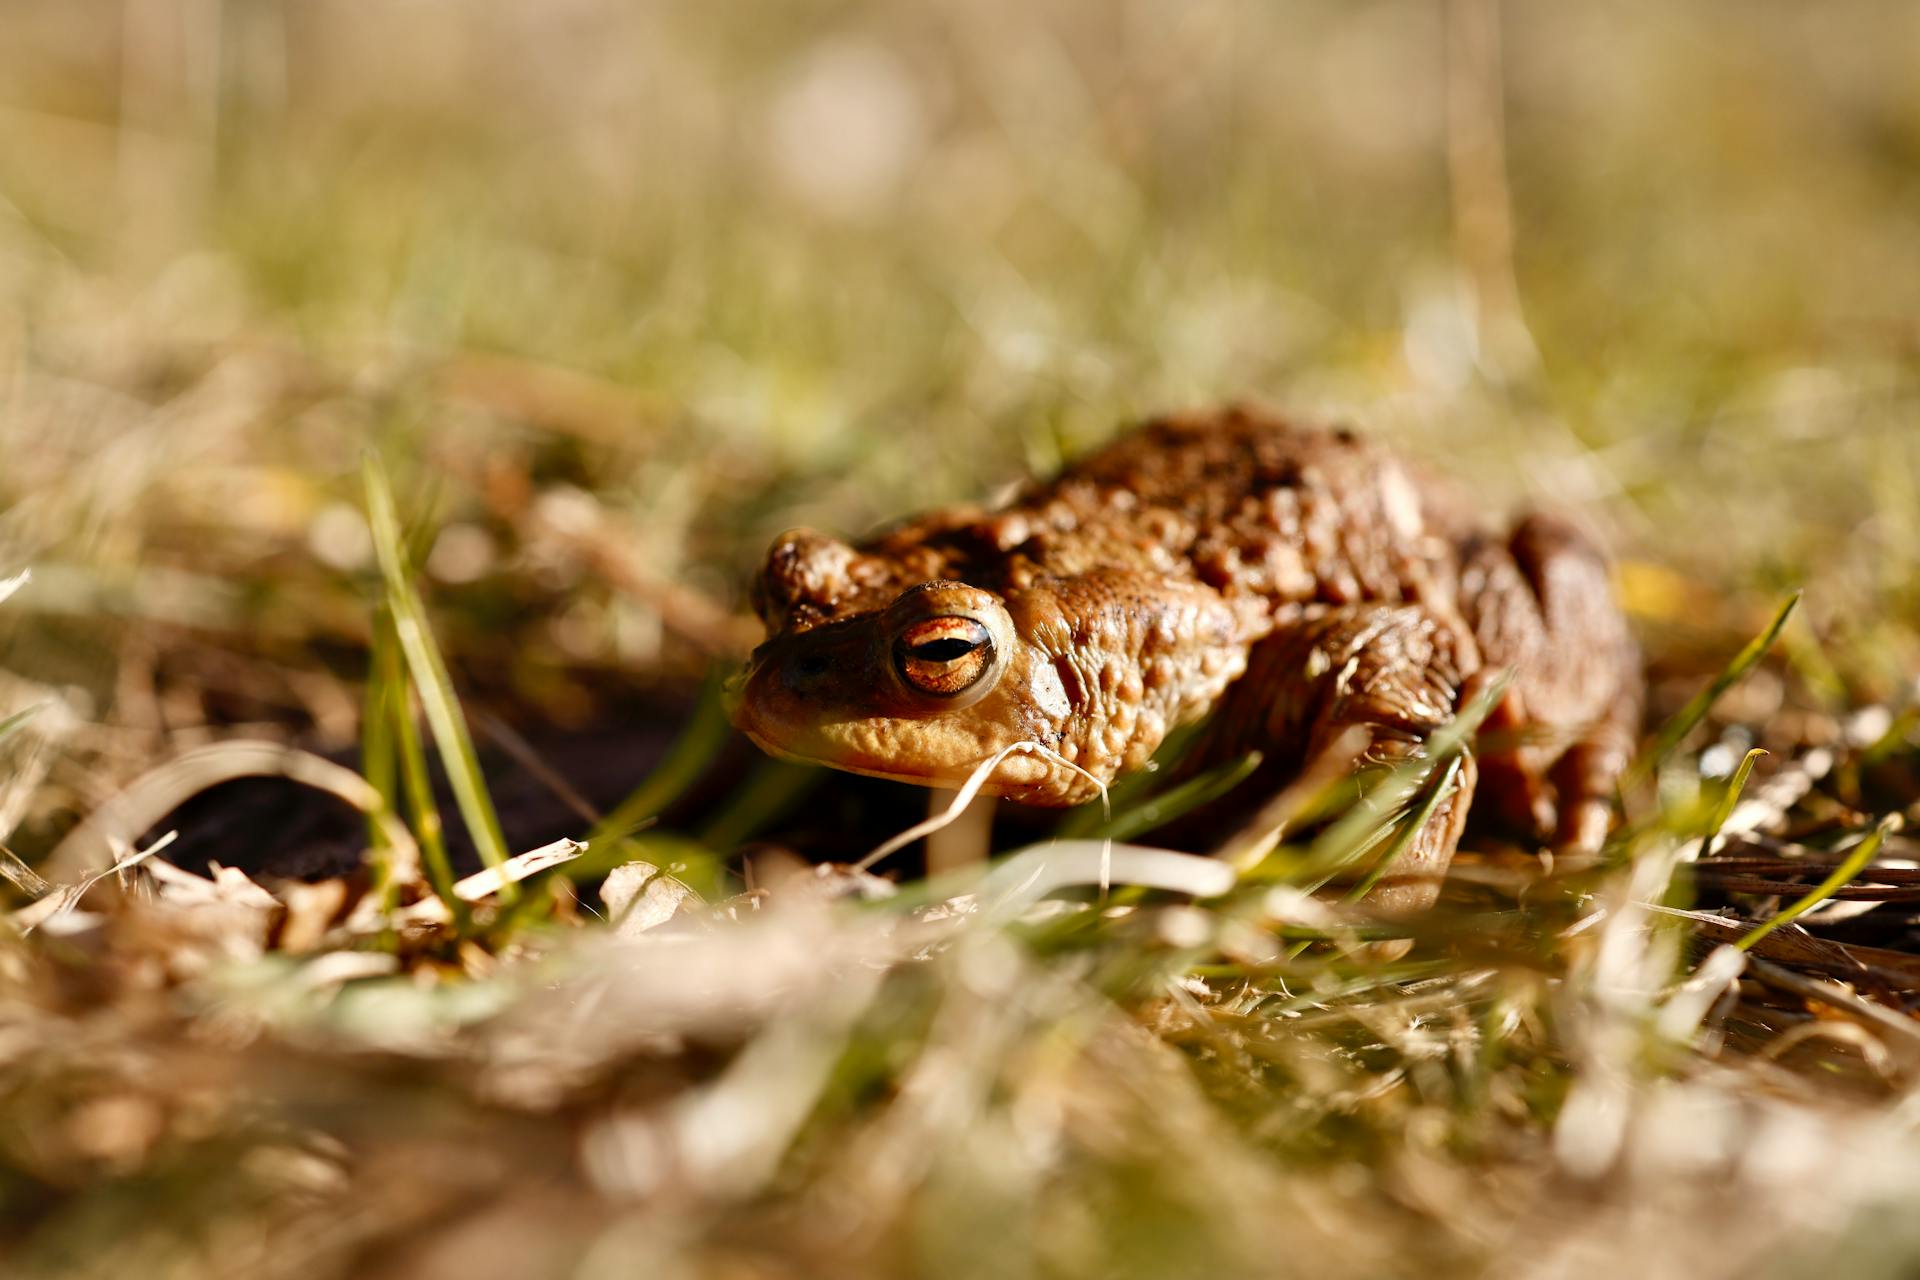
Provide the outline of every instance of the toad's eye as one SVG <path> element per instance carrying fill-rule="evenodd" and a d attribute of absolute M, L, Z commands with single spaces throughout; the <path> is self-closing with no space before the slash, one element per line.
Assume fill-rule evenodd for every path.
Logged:
<path fill-rule="evenodd" d="M 895 641 L 894 662 L 903 679 L 916 690 L 937 697 L 949 697 L 960 694 L 977 683 L 993 665 L 994 649 L 989 630 L 969 617 L 949 616 L 920 621 L 904 630 Z"/>

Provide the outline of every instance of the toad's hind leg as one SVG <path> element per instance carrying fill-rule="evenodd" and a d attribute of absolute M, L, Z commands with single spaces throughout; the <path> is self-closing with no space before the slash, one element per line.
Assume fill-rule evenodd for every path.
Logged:
<path fill-rule="evenodd" d="M 1629 760 L 1640 723 L 1643 689 L 1637 646 L 1613 599 L 1605 560 L 1586 538 L 1563 520 L 1536 514 L 1520 522 L 1505 542 L 1482 538 L 1463 546 L 1460 609 L 1473 631 L 1487 671 L 1510 670 L 1513 684 L 1481 730 L 1484 793 L 1511 826 L 1570 851 L 1593 853 L 1603 844 L 1611 819 L 1613 791 Z"/>
<path fill-rule="evenodd" d="M 1329 609 L 1270 635 L 1252 651 L 1248 668 L 1215 722 L 1206 753 L 1214 758 L 1257 748 L 1286 773 L 1310 770 L 1343 748 L 1355 726 L 1364 732 L 1364 763 L 1388 766 L 1422 755 L 1431 736 L 1456 716 L 1463 687 L 1479 666 L 1473 642 L 1457 625 L 1420 606 L 1374 604 Z M 1453 789 L 1439 801 L 1410 842 L 1366 896 L 1369 906 L 1387 913 L 1415 912 L 1431 904 L 1459 839 L 1475 786 L 1475 763 L 1465 755 Z"/>

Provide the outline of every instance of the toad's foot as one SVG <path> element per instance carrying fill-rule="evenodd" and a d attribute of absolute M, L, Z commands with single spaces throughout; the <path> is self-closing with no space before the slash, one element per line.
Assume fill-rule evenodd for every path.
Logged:
<path fill-rule="evenodd" d="M 1432 736 L 1456 717 L 1464 684 L 1479 665 L 1472 640 L 1444 617 L 1417 605 L 1360 605 L 1329 609 L 1269 637 L 1254 649 L 1246 678 L 1223 710 L 1204 752 L 1212 756 L 1258 748 L 1290 769 L 1311 774 L 1328 754 L 1342 752 L 1357 726 L 1368 742 L 1358 765 L 1390 767 L 1423 755 Z M 1440 798 L 1390 867 L 1384 867 L 1361 901 L 1382 915 L 1412 914 L 1432 904 L 1460 837 L 1476 783 L 1475 761 L 1467 754 L 1448 793 Z M 1368 866 L 1345 869 L 1348 884 L 1370 875 Z"/>

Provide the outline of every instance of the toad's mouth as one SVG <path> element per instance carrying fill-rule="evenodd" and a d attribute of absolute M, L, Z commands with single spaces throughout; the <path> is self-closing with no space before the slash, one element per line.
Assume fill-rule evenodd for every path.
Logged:
<path fill-rule="evenodd" d="M 765 753 L 779 759 L 886 780 L 927 787 L 951 786 L 942 771 L 914 767 L 909 757 L 861 749 L 823 733 L 814 722 L 797 723 L 779 714 L 771 714 L 750 694 L 754 671 L 749 670 L 730 678 L 722 688 L 722 706 L 729 722 Z"/>
<path fill-rule="evenodd" d="M 734 722 L 764 753 L 785 760 L 923 788 L 972 792 L 1050 808 L 1086 802 L 1105 789 L 1103 781 L 1039 742 L 1020 740 L 952 762 L 919 762 L 855 748 L 831 739 L 822 742 L 809 733 L 793 736 L 773 735 L 747 717 Z"/>
<path fill-rule="evenodd" d="M 897 766 L 852 757 L 822 748 L 809 749 L 786 739 L 767 736 L 751 724 L 735 718 L 734 723 L 756 746 L 768 755 L 791 762 L 833 769 L 867 777 L 934 788 L 956 785 L 942 776 L 904 771 Z"/>

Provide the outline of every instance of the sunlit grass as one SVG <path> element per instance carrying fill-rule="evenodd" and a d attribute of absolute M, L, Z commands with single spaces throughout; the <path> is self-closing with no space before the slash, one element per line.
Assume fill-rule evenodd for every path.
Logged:
<path fill-rule="evenodd" d="M 390 627 L 407 668 L 468 831 L 484 864 L 498 870 L 509 856 L 498 817 L 484 780 L 474 744 L 444 661 L 431 633 L 414 582 L 390 485 L 377 459 L 369 456 L 364 469 L 371 534 L 387 592 L 377 626 Z M 395 732 L 410 801 L 416 808 L 416 820 L 434 828 L 434 842 L 438 844 L 438 816 L 425 789 L 425 774 L 416 736 L 403 725 Z M 391 670 L 381 672 L 382 681 L 392 688 L 385 698 L 390 718 L 411 721 L 409 689 L 393 683 Z M 511 904 L 517 892 L 510 885 L 502 891 L 503 900 Z M 444 849 L 438 859 L 445 866 Z"/>
<path fill-rule="evenodd" d="M 0 929 L 0 1269 L 13 1276 L 1029 1276 L 1901 1276 L 1920 1250 L 1896 1213 L 1920 1192 L 1913 920 L 1920 793 L 1920 596 L 1911 13 L 1862 3 L 1798 10 L 1504 6 L 1502 103 L 1514 285 L 1537 366 L 1501 355 L 1471 232 L 1486 193 L 1454 185 L 1474 147 L 1457 22 L 1482 6 L 698 6 L 67 5 L 33 0 L 0 50 L 0 870 L 14 915 Z M 831 814 L 856 857 L 887 838 L 827 774 L 733 753 L 714 678 L 739 658 L 746 584 L 773 532 L 803 522 L 843 534 L 1052 469 L 1145 412 L 1252 396 L 1387 436 L 1493 516 L 1530 501 L 1592 520 L 1612 546 L 1651 668 L 1650 721 L 1618 834 L 1597 866 L 1569 866 L 1476 832 L 1429 916 L 1378 920 L 1358 900 L 1456 776 L 1472 713 L 1428 756 L 1362 789 L 1335 773 L 1273 798 L 1212 857 L 1160 849 L 1166 826 L 1260 777 L 1253 756 L 1188 776 L 1181 743 L 1057 825 L 1004 823 L 979 862 L 924 880 L 904 847 L 866 876 L 795 865 L 788 838 Z M 260 775 L 342 800 L 368 851 L 301 884 L 144 862 L 68 897 L 39 860 L 133 789 L 143 821 L 104 829 L 85 876 L 168 840 L 236 858 L 317 839 L 297 803 L 245 806 Z M 536 872 L 495 894 L 462 877 L 535 851 L 508 843 L 544 783 L 486 754 L 490 721 L 556 746 L 544 768 L 596 797 Z M 218 800 L 145 832 L 210 783 Z"/>

